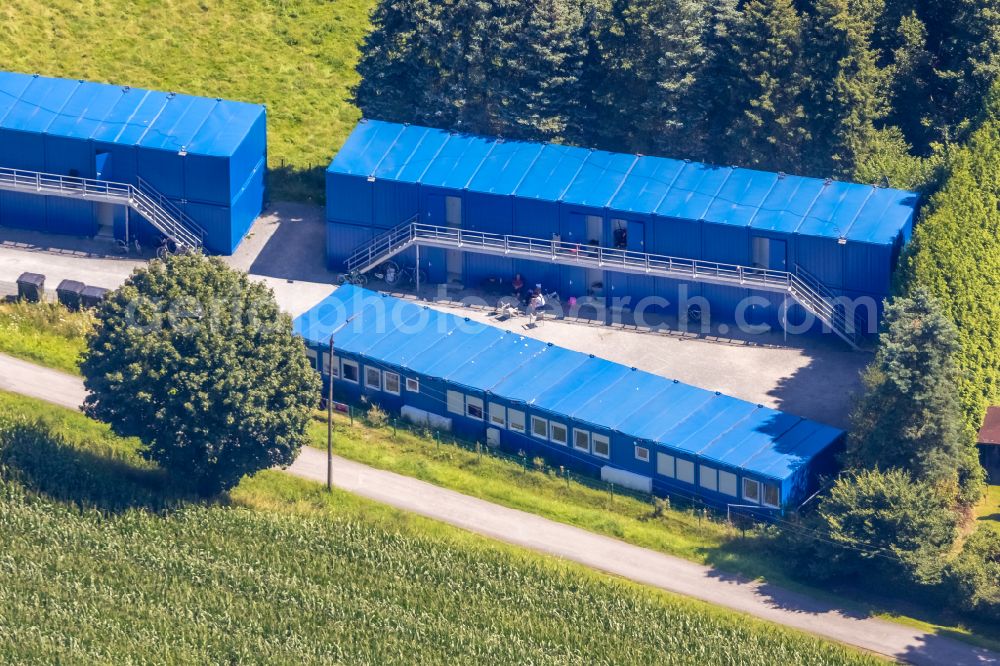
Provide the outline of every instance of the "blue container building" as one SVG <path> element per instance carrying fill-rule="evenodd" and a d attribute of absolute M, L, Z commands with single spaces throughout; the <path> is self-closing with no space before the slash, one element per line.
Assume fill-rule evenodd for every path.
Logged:
<path fill-rule="evenodd" d="M 625 250 L 635 255 L 661 255 L 805 275 L 836 296 L 869 296 L 880 302 L 889 293 L 891 276 L 900 250 L 910 236 L 918 197 L 915 193 L 886 188 L 640 155 L 618 154 L 563 145 L 510 141 L 372 120 L 361 120 L 327 170 L 328 267 L 343 272 L 345 259 L 385 231 L 411 220 L 434 226 Z M 540 283 L 567 296 L 631 297 L 633 303 L 646 296 L 659 296 L 678 304 L 684 295 L 704 297 L 724 318 L 742 298 L 753 294 L 769 302 L 761 309 L 776 311 L 781 295 L 708 282 L 572 266 L 572 262 L 540 262 L 452 249 L 422 247 L 420 256 L 432 282 L 458 281 L 471 287 L 486 279 L 522 273 L 529 284 Z"/>
<path fill-rule="evenodd" d="M 815 489 L 818 475 L 833 471 L 833 457 L 845 434 L 836 428 L 559 347 L 401 299 L 352 286 L 343 286 L 294 322 L 324 383 L 329 382 L 330 340 L 333 335 L 335 400 L 359 401 L 363 398 L 405 418 L 511 451 L 544 456 L 549 461 L 641 491 L 697 497 L 712 505 L 749 504 L 774 512 L 797 506 Z"/>
<path fill-rule="evenodd" d="M 262 209 L 265 199 L 266 151 L 266 111 L 262 105 L 160 92 L 128 87 L 0 71 L 0 204 L 0 225 L 83 236 L 113 234 L 120 239 L 125 236 L 125 207 L 106 201 L 94 201 L 68 193 L 64 196 L 38 195 L 13 186 L 14 172 L 22 183 L 31 173 L 75 179 L 144 187 L 184 213 L 204 231 L 204 247 L 212 253 L 232 254 Z M 157 237 L 149 223 L 133 214 L 129 233 L 151 240 Z M 99 184 L 87 184 L 95 192 Z"/>

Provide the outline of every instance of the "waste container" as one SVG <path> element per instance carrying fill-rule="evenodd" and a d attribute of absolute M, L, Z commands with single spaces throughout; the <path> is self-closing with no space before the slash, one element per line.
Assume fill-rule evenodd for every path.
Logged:
<path fill-rule="evenodd" d="M 100 304 L 106 297 L 109 292 L 108 289 L 95 286 L 86 286 L 81 293 L 81 303 L 83 308 L 93 308 Z"/>
<path fill-rule="evenodd" d="M 65 279 L 61 281 L 56 290 L 58 299 L 66 308 L 72 311 L 76 311 L 80 309 L 81 305 L 81 294 L 85 287 L 84 283 L 77 281 Z"/>
<path fill-rule="evenodd" d="M 18 299 L 33 302 L 40 302 L 44 297 L 44 290 L 45 276 L 40 274 L 30 273 L 26 272 L 21 274 L 17 280 L 18 294 Z"/>

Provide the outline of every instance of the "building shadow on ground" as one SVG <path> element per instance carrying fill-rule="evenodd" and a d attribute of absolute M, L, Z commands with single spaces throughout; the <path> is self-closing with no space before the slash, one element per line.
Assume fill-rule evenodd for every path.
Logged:
<path fill-rule="evenodd" d="M 842 349 L 831 344 L 800 348 L 809 361 L 791 375 L 781 378 L 775 387 L 767 393 L 777 401 L 776 408 L 782 411 L 811 419 L 846 430 L 850 425 L 850 415 L 855 401 L 862 391 L 861 373 L 874 357 L 871 353 Z"/>

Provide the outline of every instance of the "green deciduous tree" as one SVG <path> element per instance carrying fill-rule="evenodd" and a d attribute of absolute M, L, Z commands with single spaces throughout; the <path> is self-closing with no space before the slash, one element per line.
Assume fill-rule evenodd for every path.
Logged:
<path fill-rule="evenodd" d="M 290 317 L 281 313 L 270 290 L 213 258 L 179 255 L 138 270 L 97 310 L 97 323 L 81 367 L 89 393 L 84 410 L 91 417 L 107 422 L 118 435 L 138 437 L 144 444 L 143 455 L 161 466 L 178 481 L 189 482 L 199 492 L 208 496 L 235 486 L 244 475 L 291 462 L 304 442 L 309 413 L 318 399 L 318 377 L 307 360 L 302 342 L 292 334 Z"/>
<path fill-rule="evenodd" d="M 1000 621 L 1000 529 L 989 523 L 984 523 L 977 528 L 966 541 L 960 554 L 948 566 L 945 580 L 952 603 L 959 608 L 996 621 Z"/>
<path fill-rule="evenodd" d="M 970 504 L 979 498 L 983 479 L 974 444 L 964 427 L 958 395 L 958 368 L 955 361 L 959 346 L 955 325 L 926 290 L 918 289 L 909 297 L 897 298 L 887 306 L 876 358 L 864 375 L 866 392 L 853 415 L 853 426 L 845 458 L 847 465 L 856 469 L 899 469 L 937 488 L 938 494 Z"/>
<path fill-rule="evenodd" d="M 869 575 L 881 572 L 919 583 L 934 583 L 939 581 L 945 564 L 945 557 L 957 535 L 957 516 L 951 511 L 949 499 L 942 496 L 932 484 L 912 480 L 909 474 L 901 470 L 880 471 L 866 470 L 839 479 L 821 501 L 814 521 L 825 537 L 817 545 L 819 559 L 814 566 L 842 575 L 855 571 L 866 571 Z"/>
<path fill-rule="evenodd" d="M 957 354 L 959 396 L 969 433 L 979 429 L 989 405 L 1000 403 L 1000 246 L 1000 94 L 999 89 L 993 94 L 981 127 L 972 135 L 968 145 L 950 153 L 946 180 L 942 188 L 931 200 L 908 248 L 900 277 L 904 289 L 926 288 L 933 294 L 957 327 L 961 347 Z"/>

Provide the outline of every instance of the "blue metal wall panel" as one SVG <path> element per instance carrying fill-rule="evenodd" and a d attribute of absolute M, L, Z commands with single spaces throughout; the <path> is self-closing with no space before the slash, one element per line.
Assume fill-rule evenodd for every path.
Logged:
<path fill-rule="evenodd" d="M 65 234 L 77 236 L 93 236 L 97 231 L 97 224 L 94 212 L 94 206 L 93 202 L 55 197 L 38 197 L 46 201 L 46 214 L 48 219 L 47 232 L 52 233 Z"/>
<path fill-rule="evenodd" d="M 141 146 L 136 149 L 137 165 L 137 173 L 158 192 L 171 199 L 185 199 L 184 184 L 185 160 L 175 152 L 173 153 L 164 150 L 152 149 L 145 149 Z"/>
<path fill-rule="evenodd" d="M 105 153 L 110 156 L 111 172 L 102 179 L 125 183 L 135 183 L 137 179 L 137 150 L 134 146 L 94 141 L 93 146 L 94 154 Z"/>
<path fill-rule="evenodd" d="M 465 284 L 469 287 L 477 287 L 484 284 L 487 280 L 500 279 L 502 294 L 510 293 L 510 283 L 515 272 L 513 260 L 504 257 L 478 254 L 465 254 Z"/>
<path fill-rule="evenodd" d="M 702 224 L 702 248 L 700 258 L 707 261 L 744 265 L 751 265 L 750 251 L 749 228 L 706 223 Z"/>
<path fill-rule="evenodd" d="M 45 197 L 29 194 L 4 191 L 0 191 L 0 224 L 8 227 L 40 231 L 48 231 L 48 226 L 46 212 Z"/>
<path fill-rule="evenodd" d="M 95 162 L 92 141 L 73 138 L 66 138 L 56 135 L 45 134 L 43 138 L 45 171 L 49 173 L 63 175 L 86 178 L 95 178 Z"/>
<path fill-rule="evenodd" d="M 374 236 L 373 228 L 334 222 L 327 222 L 327 266 L 331 271 L 341 272 L 345 270 L 343 263 L 353 250 L 360 245 L 371 240 Z"/>
<path fill-rule="evenodd" d="M 230 205 L 244 183 L 240 183 L 236 190 L 231 190 L 231 178 L 234 177 L 232 161 L 229 156 L 213 156 L 189 155 L 178 162 L 184 165 L 180 173 L 183 180 L 180 186 L 184 199 L 206 204 L 226 206 Z M 252 172 L 252 168 L 240 174 L 245 178 Z M 145 152 L 140 148 L 140 162 L 144 161 L 143 156 Z"/>
<path fill-rule="evenodd" d="M 844 276 L 843 287 L 848 290 L 888 295 L 890 291 L 891 277 L 894 264 L 894 257 L 893 247 L 889 246 L 848 241 L 845 245 L 841 246 L 844 258 Z"/>
<path fill-rule="evenodd" d="M 671 218 L 662 218 L 654 216 L 646 218 L 646 241 L 647 251 L 651 253 L 693 259 L 701 259 L 702 252 L 701 241 L 702 225 L 696 224 Z"/>
<path fill-rule="evenodd" d="M 331 221 L 339 221 L 352 224 L 367 225 L 373 225 L 373 183 L 368 182 L 364 177 L 338 173 L 328 171 L 326 175 L 326 220 Z M 390 182 L 386 187 L 394 187 Z"/>
<path fill-rule="evenodd" d="M 411 183 L 376 180 L 372 194 L 373 210 L 372 219 L 375 227 L 381 229 L 390 229 L 419 215 L 419 190 L 417 185 Z M 357 209 L 357 216 L 364 217 L 362 207 L 364 203 L 359 201 L 353 204 Z"/>
<path fill-rule="evenodd" d="M 558 233 L 559 215 L 558 204 L 543 200 L 514 197 L 514 235 L 529 236 L 546 239 L 551 239 L 552 235 Z"/>
<path fill-rule="evenodd" d="M 45 155 L 43 135 L 8 129 L 0 127 L 0 167 L 39 171 L 45 171 Z"/>
<path fill-rule="evenodd" d="M 791 241 L 793 249 L 791 253 L 795 263 L 831 289 L 841 289 L 844 284 L 844 246 L 839 245 L 836 240 L 810 236 L 799 235 L 792 237 Z"/>
<path fill-rule="evenodd" d="M 464 195 L 463 203 L 465 216 L 463 228 L 493 234 L 508 235 L 513 233 L 513 200 L 512 196 L 486 194 L 468 191 Z"/>

